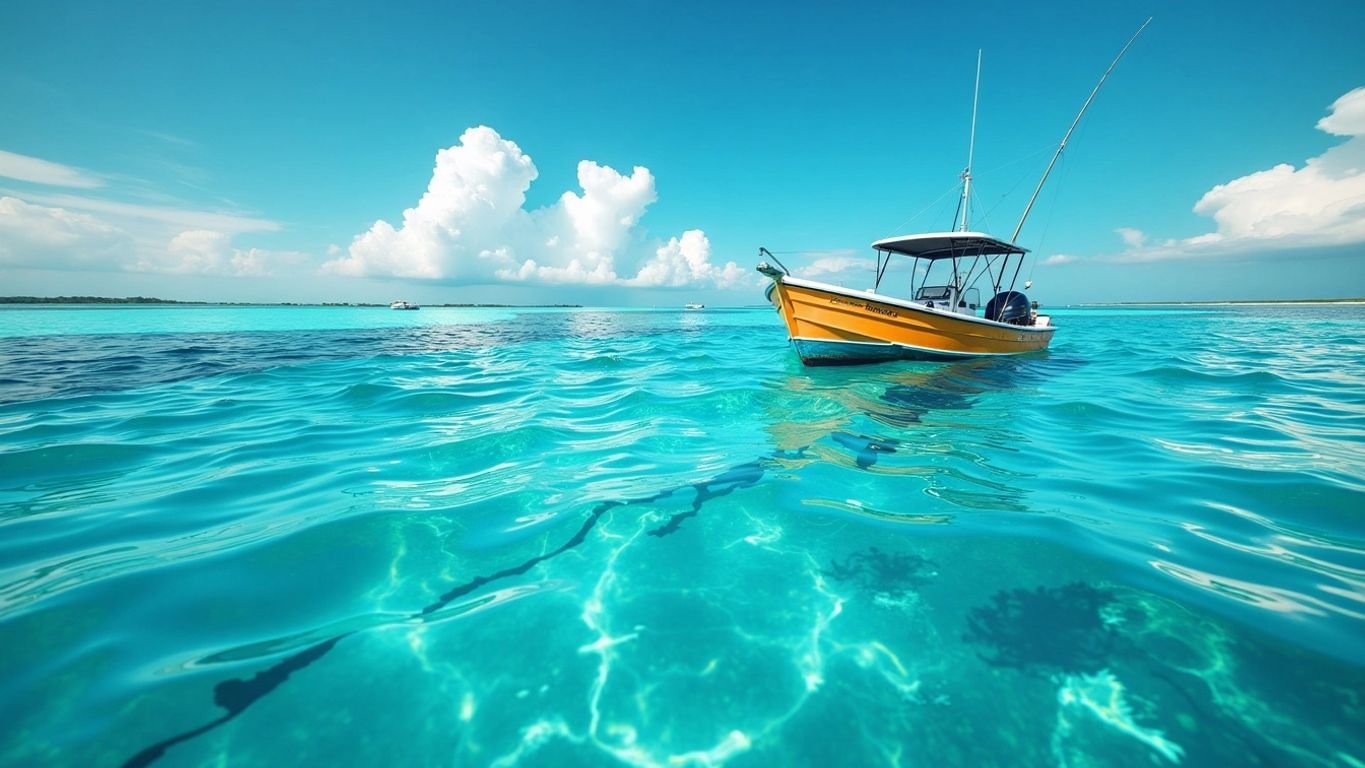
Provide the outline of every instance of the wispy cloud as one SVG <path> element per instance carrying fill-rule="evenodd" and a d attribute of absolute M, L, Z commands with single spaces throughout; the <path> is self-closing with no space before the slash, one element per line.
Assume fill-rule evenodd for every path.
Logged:
<path fill-rule="evenodd" d="M 121 252 L 130 251 L 133 239 L 126 231 L 88 214 L 30 204 L 13 197 L 0 197 L 0 263 L 8 266 L 60 270 L 99 268 Z"/>
<path fill-rule="evenodd" d="M 324 271 L 338 275 L 403 277 L 474 284 L 530 282 L 663 287 L 693 285 L 732 286 L 745 279 L 747 271 L 730 262 L 722 266 L 711 262 L 710 244 L 702 230 L 691 230 L 662 243 L 649 244 L 637 223 L 657 197 L 653 176 L 647 168 L 636 166 L 629 175 L 584 159 L 577 167 L 580 192 L 567 191 L 553 204 L 533 211 L 525 208 L 526 193 L 539 171 L 519 146 L 485 125 L 466 130 L 456 145 L 440 150 L 426 192 L 396 226 L 381 220 L 354 239 L 345 255 L 324 263 Z"/>
<path fill-rule="evenodd" d="M 1115 231 L 1129 248 L 1139 248 L 1146 242 L 1146 235 L 1140 230 L 1127 227 L 1119 227 Z"/>
<path fill-rule="evenodd" d="M 1301 169 L 1284 163 L 1216 186 L 1203 195 L 1192 210 L 1215 221 L 1216 230 L 1196 236 L 1150 243 L 1137 229 L 1123 228 L 1117 230 L 1128 248 L 1113 258 L 1120 261 L 1150 261 L 1275 250 L 1345 245 L 1365 242 L 1365 87 L 1359 87 L 1338 98 L 1315 127 L 1332 135 L 1346 137 L 1346 141 L 1305 162 Z"/>
<path fill-rule="evenodd" d="M 170 274 L 186 274 L 249 277 L 272 275 L 282 267 L 298 266 L 307 261 L 307 255 L 298 252 L 274 251 L 256 248 L 243 249 L 232 247 L 229 234 L 208 230 L 187 230 L 171 239 L 164 252 L 145 253 L 134 263 L 127 267 L 131 271 Z"/>
<path fill-rule="evenodd" d="M 270 219 L 231 210 L 208 210 L 186 205 L 147 186 L 146 182 L 113 174 L 97 174 L 36 158 L 0 152 L 0 176 L 55 187 L 77 188 L 81 191 L 0 187 L 0 265 L 45 270 L 124 271 L 247 276 L 268 274 L 278 268 L 301 268 L 308 258 L 297 252 L 234 247 L 230 241 L 237 235 L 278 231 L 282 225 Z M 126 196 L 147 196 L 149 191 L 165 202 L 128 202 Z"/>
<path fill-rule="evenodd" d="M 1072 263 L 1078 260 L 1076 256 L 1065 254 L 1054 254 L 1039 262 L 1041 266 L 1057 266 Z"/>
<path fill-rule="evenodd" d="M 134 128 L 133 131 L 137 133 L 157 140 L 166 144 L 183 147 L 195 147 L 200 146 L 195 141 L 162 131 Z"/>
<path fill-rule="evenodd" d="M 131 219 L 157 222 L 181 229 L 211 229 L 230 233 L 267 232 L 279 230 L 281 225 L 276 221 L 235 212 L 215 211 L 168 205 L 154 205 L 126 202 L 84 195 L 65 194 L 25 193 L 0 189 L 0 192 L 20 196 L 30 202 L 60 208 L 77 210 L 108 215 L 112 219 Z"/>
<path fill-rule="evenodd" d="M 97 176 L 81 169 L 33 157 L 0 150 L 0 177 L 50 186 L 90 189 L 104 186 L 104 180 Z"/>
<path fill-rule="evenodd" d="M 815 257 L 809 264 L 794 268 L 798 276 L 812 279 L 827 276 L 845 276 L 852 271 L 867 275 L 871 275 L 876 265 L 873 259 L 856 256 L 852 249 L 841 249 L 832 251 L 820 252 L 806 255 Z"/>
<path fill-rule="evenodd" d="M 309 260 L 305 253 L 233 247 L 231 241 L 235 234 L 275 223 L 248 219 L 246 230 L 237 218 L 217 214 L 121 204 L 94 207 L 102 210 L 102 215 L 61 207 L 33 204 L 12 196 L 0 196 L 0 264 L 36 269 L 57 270 L 127 271 L 185 275 L 258 276 L 273 274 L 282 269 L 301 269 Z M 194 220 L 230 224 L 229 231 L 183 227 Z"/>

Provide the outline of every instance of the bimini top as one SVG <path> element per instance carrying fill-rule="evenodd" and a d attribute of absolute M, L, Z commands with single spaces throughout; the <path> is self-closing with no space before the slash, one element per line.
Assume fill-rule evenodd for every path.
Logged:
<path fill-rule="evenodd" d="M 1023 254 L 1029 252 L 1025 248 L 980 232 L 941 232 L 908 235 L 886 238 L 872 243 L 874 249 L 930 260 L 982 255 L 989 256 L 1004 254 Z"/>

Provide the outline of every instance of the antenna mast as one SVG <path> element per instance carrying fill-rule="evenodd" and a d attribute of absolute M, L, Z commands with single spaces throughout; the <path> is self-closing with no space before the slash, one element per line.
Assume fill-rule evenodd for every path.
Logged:
<path fill-rule="evenodd" d="M 1010 239 L 1011 243 L 1016 241 L 1028 216 L 1052 169 L 1064 150 L 1069 139 L 1092 101 L 1109 75 L 1115 68 L 1128 49 L 1151 21 L 1153 17 L 1149 17 L 1121 50 L 1104 73 L 1086 100 L 1064 136 L 1028 203 L 1014 232 Z"/>
<path fill-rule="evenodd" d="M 963 183 L 962 201 L 961 205 L 962 211 L 962 218 L 960 230 L 964 232 L 968 231 L 968 223 L 970 199 L 971 171 L 973 162 L 975 133 L 979 95 L 979 89 L 982 55 L 983 50 L 979 49 L 973 103 L 973 109 L 969 145 L 969 152 L 967 165 L 962 175 Z"/>

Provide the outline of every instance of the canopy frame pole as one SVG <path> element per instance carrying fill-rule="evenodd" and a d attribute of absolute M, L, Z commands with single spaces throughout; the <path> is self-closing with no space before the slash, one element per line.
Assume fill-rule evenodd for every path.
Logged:
<path fill-rule="evenodd" d="M 892 255 L 889 251 L 885 252 L 883 257 L 883 252 L 878 249 L 878 254 L 879 268 L 874 285 L 874 292 L 878 290 L 883 279 L 885 273 L 891 263 Z"/>

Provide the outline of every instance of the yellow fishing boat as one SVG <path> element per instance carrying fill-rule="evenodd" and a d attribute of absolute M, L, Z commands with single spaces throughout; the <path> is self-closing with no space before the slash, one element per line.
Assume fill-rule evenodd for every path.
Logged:
<path fill-rule="evenodd" d="M 1003 287 L 1012 256 L 1017 264 L 1028 251 L 1018 246 L 976 231 L 908 235 L 874 242 L 878 257 L 877 282 L 871 290 L 862 291 L 792 276 L 764 262 L 758 270 L 772 279 L 766 297 L 779 309 L 787 325 L 790 339 L 802 361 L 809 365 L 868 362 L 893 359 L 943 360 L 968 357 L 1017 354 L 1046 349 L 1055 331 L 1048 316 L 1036 313 L 1024 293 Z M 877 291 L 888 262 L 898 254 L 927 262 L 922 283 L 906 299 L 883 295 Z M 989 273 L 993 297 L 982 306 L 979 289 L 973 284 Z M 943 280 L 932 280 L 936 263 L 951 264 L 951 273 L 942 268 Z"/>
<path fill-rule="evenodd" d="M 962 176 L 960 229 L 892 237 L 873 242 L 877 257 L 872 289 L 860 290 L 794 276 L 767 248 L 760 248 L 758 271 L 772 280 L 765 293 L 785 321 L 790 342 L 806 365 L 862 363 L 898 359 L 937 360 L 1014 355 L 1046 350 L 1056 329 L 1016 285 L 1021 265 L 1029 251 L 1015 243 L 1041 189 L 1092 100 L 1129 47 L 1148 24 L 1149 18 L 1126 44 L 1097 83 L 1061 141 L 1009 240 L 968 229 L 976 116 L 975 96 L 968 161 Z M 900 256 L 914 259 L 909 295 L 902 298 L 880 292 L 890 259 Z M 988 288 L 990 298 L 982 305 L 981 289 Z M 977 65 L 977 94 L 980 81 L 980 53 Z M 1025 280 L 1023 288 L 1032 288 L 1031 281 Z"/>

